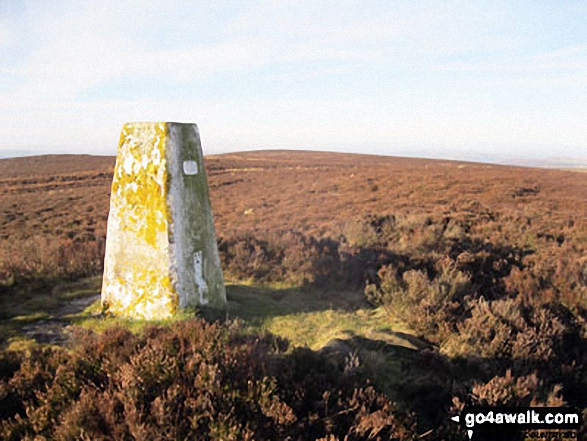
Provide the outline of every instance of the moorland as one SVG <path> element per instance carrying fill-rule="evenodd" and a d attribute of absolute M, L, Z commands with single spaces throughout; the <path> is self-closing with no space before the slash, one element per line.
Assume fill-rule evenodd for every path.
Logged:
<path fill-rule="evenodd" d="M 294 151 L 264 151 L 207 156 L 206 165 L 219 249 L 227 286 L 229 310 L 220 320 L 206 311 L 185 311 L 170 321 L 151 323 L 118 319 L 101 314 L 99 298 L 110 188 L 115 158 L 80 155 L 58 155 L 0 160 L 0 437 L 4 439 L 357 439 L 469 439 L 449 418 L 468 404 L 520 406 L 537 405 L 587 407 L 587 174 L 569 171 L 437 160 Z"/>

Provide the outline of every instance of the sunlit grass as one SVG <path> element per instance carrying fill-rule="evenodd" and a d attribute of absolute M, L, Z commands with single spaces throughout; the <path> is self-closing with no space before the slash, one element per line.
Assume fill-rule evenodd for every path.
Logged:
<path fill-rule="evenodd" d="M 359 336 L 409 348 L 416 348 L 397 333 L 411 333 L 409 327 L 394 318 L 385 308 L 372 308 L 365 301 L 362 293 L 349 291 L 306 289 L 307 288 L 243 285 L 227 285 L 227 294 L 229 302 L 229 317 L 242 319 L 250 331 L 268 331 L 287 339 L 294 346 L 306 346 L 315 350 L 320 349 L 333 339 L 347 339 Z"/>
<path fill-rule="evenodd" d="M 393 320 L 383 308 L 377 309 L 361 309 L 354 311 L 343 311 L 330 309 L 322 311 L 289 314 L 270 318 L 263 324 L 265 329 L 287 339 L 295 346 L 307 346 L 312 349 L 316 350 L 320 349 L 333 339 L 346 339 L 357 336 L 372 338 L 375 333 L 380 340 L 401 345 L 407 344 L 391 334 L 386 335 L 385 331 L 391 331 L 410 332 L 403 324 Z"/>
<path fill-rule="evenodd" d="M 267 331 L 287 339 L 292 347 L 305 346 L 318 351 L 334 339 L 346 340 L 359 337 L 415 349 L 409 341 L 402 337 L 402 333 L 411 334 L 409 328 L 390 315 L 389 310 L 371 307 L 365 302 L 363 294 L 359 292 L 297 287 L 285 284 L 270 284 L 260 285 L 247 282 L 227 284 L 228 311 L 218 318 L 241 319 L 246 330 L 252 332 Z M 140 320 L 104 315 L 99 297 L 101 278 L 95 277 L 72 283 L 65 283 L 45 293 L 37 293 L 18 308 L 16 304 L 11 306 L 20 313 L 3 322 L 0 328 L 10 336 L 8 344 L 12 349 L 26 348 L 35 343 L 21 332 L 22 327 L 46 320 L 54 320 L 57 313 L 64 322 L 100 333 L 112 326 L 121 326 L 139 334 L 145 327 L 152 325 L 166 326 L 176 321 L 187 320 L 206 313 L 194 309 L 180 310 L 172 318 L 164 320 Z M 92 298 L 97 299 L 83 310 L 79 310 L 79 304 Z M 72 308 L 77 301 L 78 308 Z"/>
<path fill-rule="evenodd" d="M 193 308 L 182 309 L 169 319 L 155 320 L 144 320 L 110 316 L 102 314 L 102 308 L 101 301 L 98 299 L 80 313 L 69 315 L 67 317 L 74 325 L 100 333 L 104 332 L 108 328 L 114 326 L 120 326 L 128 329 L 134 333 L 140 333 L 145 327 L 155 325 L 166 326 L 174 322 L 193 318 L 197 316 L 197 311 Z"/>

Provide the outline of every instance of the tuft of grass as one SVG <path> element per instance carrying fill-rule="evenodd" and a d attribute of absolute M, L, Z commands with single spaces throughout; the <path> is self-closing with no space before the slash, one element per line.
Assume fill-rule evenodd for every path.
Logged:
<path fill-rule="evenodd" d="M 14 343 L 23 340 L 30 341 L 23 329 L 40 322 L 58 321 L 68 319 L 70 315 L 74 316 L 84 308 L 84 304 L 88 298 L 99 296 L 101 281 L 101 277 L 91 277 L 73 282 L 63 281 L 57 282 L 52 285 L 44 286 L 33 290 L 13 291 L 0 296 L 0 345 L 14 347 Z"/>
<path fill-rule="evenodd" d="M 418 348 L 412 341 L 405 339 L 413 333 L 408 326 L 396 319 L 390 311 L 383 308 L 371 308 L 361 294 L 353 291 L 343 292 L 337 290 L 321 291 L 314 288 L 288 288 L 268 286 L 240 285 L 227 285 L 227 295 L 229 302 L 229 314 L 231 318 L 242 319 L 249 330 L 253 332 L 268 331 L 290 341 L 292 347 L 305 346 L 315 350 L 321 349 L 332 340 L 337 339 L 347 340 L 359 337 L 383 342 L 387 344 L 413 349 Z"/>
<path fill-rule="evenodd" d="M 195 308 L 188 308 L 178 311 L 172 318 L 161 320 L 142 320 L 102 315 L 102 310 L 101 301 L 98 299 L 80 313 L 68 316 L 73 325 L 99 333 L 102 333 L 109 328 L 114 327 L 119 327 L 126 328 L 134 334 L 138 334 L 143 331 L 146 327 L 156 325 L 163 326 L 167 326 L 178 321 L 193 319 L 197 316 L 198 312 Z"/>
<path fill-rule="evenodd" d="M 376 309 L 361 309 L 354 311 L 345 311 L 330 309 L 319 311 L 294 313 L 268 318 L 263 325 L 263 329 L 287 339 L 295 346 L 306 346 L 314 350 L 322 349 L 330 340 L 339 339 L 345 340 L 357 336 L 384 341 L 390 344 L 407 347 L 414 348 L 412 344 L 398 336 L 393 331 L 410 332 L 405 325 L 392 318 L 388 312 L 382 308 Z"/>

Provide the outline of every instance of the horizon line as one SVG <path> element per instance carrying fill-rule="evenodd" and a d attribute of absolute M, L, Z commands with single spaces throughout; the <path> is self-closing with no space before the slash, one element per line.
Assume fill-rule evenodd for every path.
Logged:
<path fill-rule="evenodd" d="M 245 153 L 278 153 L 282 152 L 301 153 L 316 153 L 338 155 L 345 155 L 409 159 L 415 159 L 456 162 L 462 163 L 533 168 L 556 169 L 582 169 L 587 168 L 587 156 L 581 157 L 559 157 L 553 156 L 544 158 L 530 157 L 520 157 L 522 156 L 499 159 L 470 159 L 454 157 L 432 156 L 427 156 L 415 154 L 411 155 L 407 154 L 397 153 L 396 154 L 351 152 L 346 151 L 316 150 L 293 148 L 269 149 L 257 149 L 253 148 L 219 153 L 204 154 L 204 157 L 209 157 L 231 155 Z M 116 158 L 117 154 L 75 153 L 46 153 L 38 151 L 28 152 L 24 151 L 10 150 L 15 155 L 5 156 L 0 150 L 0 160 L 42 157 L 75 156 L 104 157 Z"/>

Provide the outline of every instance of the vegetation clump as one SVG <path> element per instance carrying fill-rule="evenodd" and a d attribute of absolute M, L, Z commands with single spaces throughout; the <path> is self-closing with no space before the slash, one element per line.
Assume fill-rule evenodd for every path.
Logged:
<path fill-rule="evenodd" d="M 338 364 L 320 354 L 301 348 L 286 352 L 287 342 L 269 335 L 244 335 L 237 324 L 223 326 L 198 320 L 175 322 L 168 328 L 152 327 L 137 336 L 122 328 L 111 328 L 101 335 L 78 331 L 77 342 L 70 351 L 52 348 L 37 348 L 28 356 L 21 353 L 4 352 L 0 361 L 0 437 L 7 440 L 28 439 L 124 439 L 162 440 L 191 439 L 229 440 L 320 439 L 415 439 L 414 419 L 364 382 L 358 372 L 344 363 Z"/>
<path fill-rule="evenodd" d="M 180 351 L 170 342 L 183 326 L 201 327 L 205 324 L 179 325 L 133 337 L 121 331 L 108 331 L 103 339 L 88 335 L 70 351 L 36 347 L 30 356 L 3 352 L 1 366 L 3 382 L 0 394 L 4 433 L 17 437 L 109 437 L 155 429 L 156 417 L 181 419 L 177 431 L 202 430 L 203 436 L 310 439 L 412 437 L 413 418 L 397 409 L 376 389 L 417 414 L 422 440 L 466 439 L 466 435 L 448 419 L 466 404 L 543 405 L 587 407 L 587 183 L 583 173 L 440 161 L 302 152 L 251 152 L 206 158 L 221 260 L 226 279 L 234 283 L 228 297 L 250 328 L 271 322 L 273 330 L 318 349 L 331 340 L 348 349 L 377 389 L 353 381 L 354 366 L 332 368 L 330 357 L 299 348 L 286 352 L 274 337 L 248 336 L 220 327 L 213 332 L 230 342 L 226 358 L 213 348 L 213 360 L 193 349 L 193 356 L 219 368 L 214 375 L 227 375 L 228 395 L 219 396 L 211 373 L 201 387 L 211 399 L 197 405 L 206 412 L 194 420 L 188 392 L 173 362 Z M 55 285 L 101 271 L 113 158 L 58 159 L 32 169 L 26 159 L 0 161 L 2 192 L 0 199 L 0 344 L 5 344 L 22 324 L 49 319 L 48 305 L 72 299 Z M 126 371 L 136 373 L 143 383 L 122 382 Z M 335 334 L 309 335 L 325 328 L 338 328 Z M 238 379 L 248 372 L 253 386 Z M 176 432 L 152 432 L 162 438 Z M 74 432 L 81 427 L 93 436 Z M 587 435 L 585 426 L 577 437 Z"/>

